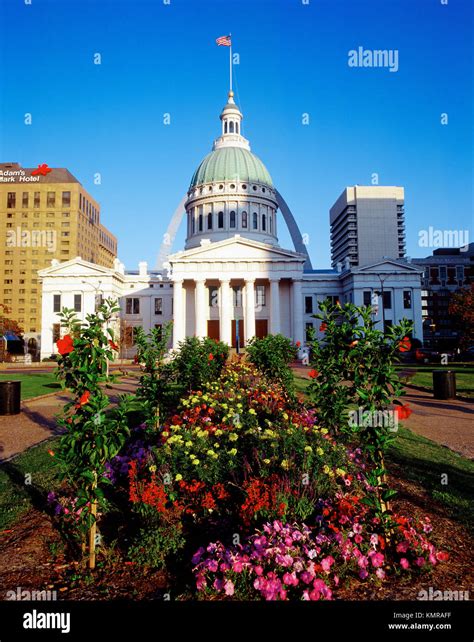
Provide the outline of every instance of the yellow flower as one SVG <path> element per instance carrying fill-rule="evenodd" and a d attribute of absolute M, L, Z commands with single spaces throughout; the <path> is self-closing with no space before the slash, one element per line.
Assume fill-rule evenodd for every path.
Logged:
<path fill-rule="evenodd" d="M 345 475 L 345 471 L 343 469 L 339 468 L 337 468 L 336 471 L 337 474 L 342 476 Z"/>
<path fill-rule="evenodd" d="M 303 449 L 307 452 L 312 452 L 312 448 L 311 446 L 307 446 Z"/>
<path fill-rule="evenodd" d="M 207 451 L 207 455 L 212 456 L 216 455 L 215 454 L 215 452 L 211 449 Z"/>
<path fill-rule="evenodd" d="M 215 435 L 217 436 L 221 436 L 223 433 L 224 432 L 220 429 L 218 429 L 215 431 Z"/>
<path fill-rule="evenodd" d="M 262 460 L 264 461 L 263 462 L 268 465 L 268 463 L 269 465 L 271 460 L 267 458 L 266 458 Z"/>
<path fill-rule="evenodd" d="M 322 455 L 324 454 L 324 450 L 320 447 L 318 447 L 316 453 L 317 451 L 317 454 L 321 456 Z"/>
<path fill-rule="evenodd" d="M 249 414 L 256 415 L 256 411 L 252 408 L 250 409 L 249 410 Z"/>
<path fill-rule="evenodd" d="M 163 431 L 162 435 L 166 437 L 169 436 L 169 432 L 167 431 Z"/>
<path fill-rule="evenodd" d="M 288 420 L 289 417 L 287 413 L 285 412 L 284 411 L 283 415 L 282 415 L 285 420 Z"/>
<path fill-rule="evenodd" d="M 178 481 L 182 480 L 183 479 L 182 475 L 178 473 L 175 477 L 175 480 Z"/>
<path fill-rule="evenodd" d="M 229 439 L 230 441 L 234 441 L 238 440 L 238 435 L 235 433 L 230 433 L 229 435 Z"/>
<path fill-rule="evenodd" d="M 151 465 L 149 468 L 150 472 L 156 472 L 157 468 L 156 465 Z"/>
<path fill-rule="evenodd" d="M 191 447 L 193 445 L 192 441 L 189 441 L 189 440 L 185 442 L 185 446 L 187 447 Z"/>
<path fill-rule="evenodd" d="M 228 451 L 229 455 L 231 456 L 235 456 L 237 454 L 237 450 L 236 448 L 232 448 L 232 449 Z"/>
<path fill-rule="evenodd" d="M 199 465 L 200 461 L 197 459 L 193 459 L 193 465 L 197 465 L 195 466 Z"/>
<path fill-rule="evenodd" d="M 323 471 L 325 474 L 329 474 L 330 473 L 330 469 L 328 465 L 324 465 L 323 467 Z"/>
<path fill-rule="evenodd" d="M 326 434 L 328 433 L 328 429 L 324 428 L 323 428 L 320 430 L 321 434 Z"/>
<path fill-rule="evenodd" d="M 289 468 L 289 464 L 288 460 L 282 460 L 281 465 L 282 468 L 286 470 L 290 469 Z"/>

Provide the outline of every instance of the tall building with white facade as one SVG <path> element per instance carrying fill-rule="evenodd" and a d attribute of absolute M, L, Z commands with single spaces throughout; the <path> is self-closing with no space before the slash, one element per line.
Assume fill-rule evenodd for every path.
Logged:
<path fill-rule="evenodd" d="M 375 320 L 395 323 L 404 317 L 414 320 L 414 336 L 421 337 L 422 329 L 419 269 L 397 258 L 402 255 L 386 251 L 389 245 L 381 245 L 372 254 L 364 249 L 365 264 L 336 261 L 336 269 L 313 270 L 307 250 L 293 214 L 274 184 L 269 172 L 261 160 L 251 151 L 249 141 L 241 135 L 242 115 L 231 92 L 220 116 L 221 131 L 212 148 L 193 174 L 187 191 L 173 217 L 171 228 L 176 229 L 183 217 L 186 225 L 185 248 L 166 257 L 167 270 L 149 271 L 145 263 L 141 263 L 138 272 L 127 272 L 117 259 L 114 268 L 103 268 L 84 261 L 79 257 L 66 263 L 55 264 L 39 273 L 43 284 L 43 315 L 42 356 L 48 356 L 56 350 L 53 340 L 58 331 L 58 308 L 70 307 L 75 295 L 81 294 L 84 304 L 79 314 L 82 318 L 93 310 L 100 296 L 118 298 L 121 305 L 119 324 L 122 329 L 122 357 L 134 356 L 133 326 L 142 326 L 147 330 L 173 320 L 172 348 L 176 348 L 186 336 L 207 336 L 224 341 L 231 346 L 243 345 L 254 336 L 281 333 L 304 346 L 310 327 L 320 328 L 312 315 L 318 311 L 318 303 L 329 297 L 334 301 L 373 304 L 381 288 L 384 292 L 385 310 L 374 304 Z M 288 227 L 294 246 L 292 250 L 280 248 L 277 236 L 282 217 Z M 398 199 L 403 206 L 403 190 L 399 188 L 378 188 L 391 191 L 398 207 Z M 365 249 L 366 226 L 359 230 L 359 241 Z"/>
<path fill-rule="evenodd" d="M 350 266 L 361 266 L 372 263 L 382 257 L 388 257 L 396 260 L 405 257 L 404 189 L 400 187 L 382 186 L 361 186 L 357 185 L 345 189 L 330 210 L 331 242 L 332 267 L 348 262 Z"/>

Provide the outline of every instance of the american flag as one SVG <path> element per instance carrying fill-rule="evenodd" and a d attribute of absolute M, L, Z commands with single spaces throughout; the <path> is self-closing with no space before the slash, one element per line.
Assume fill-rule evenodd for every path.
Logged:
<path fill-rule="evenodd" d="M 216 39 L 216 42 L 218 46 L 225 46 L 230 47 L 231 45 L 231 37 L 229 36 L 223 36 Z"/>

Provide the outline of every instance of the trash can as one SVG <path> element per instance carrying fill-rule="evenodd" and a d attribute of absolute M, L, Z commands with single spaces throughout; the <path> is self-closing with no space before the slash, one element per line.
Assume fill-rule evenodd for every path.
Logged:
<path fill-rule="evenodd" d="M 456 396 L 456 381 L 455 372 L 448 370 L 447 371 L 441 370 L 433 371 L 433 390 L 434 398 L 439 399 L 454 399 Z"/>
<path fill-rule="evenodd" d="M 20 413 L 21 393 L 21 381 L 0 381 L 0 415 L 12 415 Z"/>

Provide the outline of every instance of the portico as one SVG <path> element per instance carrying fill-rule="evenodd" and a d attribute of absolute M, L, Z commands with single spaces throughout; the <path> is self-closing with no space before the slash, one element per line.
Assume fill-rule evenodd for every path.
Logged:
<path fill-rule="evenodd" d="M 204 243 L 198 248 L 180 252 L 170 257 L 173 285 L 173 349 L 187 336 L 211 336 L 217 339 L 217 327 L 219 339 L 230 345 L 235 345 L 236 321 L 239 321 L 240 346 L 246 344 L 252 337 L 281 332 L 283 323 L 287 323 L 286 332 L 296 341 L 303 341 L 303 300 L 301 291 L 304 255 L 237 236 L 214 243 Z"/>

